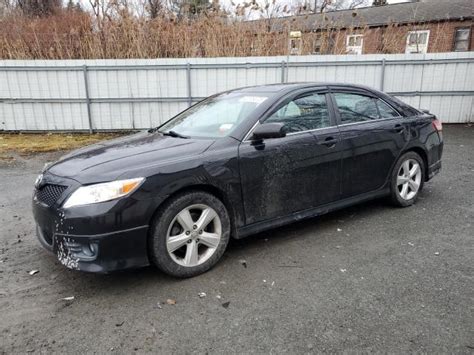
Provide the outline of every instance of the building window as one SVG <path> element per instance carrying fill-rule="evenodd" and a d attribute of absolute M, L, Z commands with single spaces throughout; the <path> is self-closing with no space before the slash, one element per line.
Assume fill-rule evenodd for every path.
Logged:
<path fill-rule="evenodd" d="M 319 33 L 317 34 L 316 34 L 313 46 L 313 53 L 316 54 L 321 54 L 322 42 L 322 35 L 323 34 Z"/>
<path fill-rule="evenodd" d="M 411 31 L 408 33 L 406 45 L 406 53 L 427 53 L 428 47 L 430 30 L 424 30 L 422 31 Z"/>
<path fill-rule="evenodd" d="M 294 55 L 300 55 L 301 53 L 301 39 L 296 38 L 292 38 L 291 40 L 290 38 L 289 54 Z"/>
<path fill-rule="evenodd" d="M 330 33 L 330 34 L 327 38 L 326 48 L 324 53 L 327 54 L 333 54 L 336 43 L 336 34 L 332 33 Z"/>
<path fill-rule="evenodd" d="M 290 31 L 289 36 L 289 54 L 294 55 L 299 55 L 301 54 L 302 44 L 302 37 L 301 39 L 302 34 L 301 31 Z"/>
<path fill-rule="evenodd" d="M 363 42 L 363 35 L 348 35 L 346 38 L 346 53 L 351 54 L 362 54 Z"/>
<path fill-rule="evenodd" d="M 468 26 L 467 28 L 458 28 L 455 30 L 454 41 L 454 51 L 468 51 L 469 49 L 471 30 Z"/>

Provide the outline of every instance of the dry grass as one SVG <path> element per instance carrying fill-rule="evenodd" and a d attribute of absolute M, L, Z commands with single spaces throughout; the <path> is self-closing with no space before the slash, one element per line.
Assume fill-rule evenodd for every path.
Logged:
<path fill-rule="evenodd" d="M 23 134 L 0 134 L 0 160 L 11 160 L 12 158 L 10 153 L 16 153 L 22 155 L 27 155 L 35 153 L 49 152 L 74 149 L 101 141 L 115 138 L 124 134 L 118 133 L 107 133 L 85 134 Z"/>
<path fill-rule="evenodd" d="M 426 27 L 422 24 L 402 24 L 390 23 L 386 27 L 370 28 L 364 25 L 363 19 L 356 20 L 356 27 L 348 27 L 345 23 L 334 20 L 319 19 L 311 24 L 313 31 L 307 31 L 309 15 L 280 18 L 270 18 L 260 21 L 243 21 L 220 11 L 203 12 L 196 16 L 179 18 L 165 11 L 153 18 L 141 12 L 137 13 L 128 8 L 128 1 L 110 1 L 94 0 L 99 3 L 116 4 L 109 9 L 110 13 L 95 13 L 61 9 L 45 17 L 29 17 L 16 10 L 0 18 L 0 59 L 108 59 L 218 57 L 287 55 L 288 51 L 288 30 L 303 30 L 300 54 L 314 54 L 316 42 L 320 54 L 346 54 L 346 36 L 350 34 L 364 34 L 366 43 L 377 43 L 376 47 L 370 48 L 370 53 L 404 53 L 407 31 Z M 441 22 L 432 30 L 436 43 L 429 46 L 451 50 L 453 33 L 449 31 L 448 22 Z"/>
<path fill-rule="evenodd" d="M 288 49 L 288 29 L 298 29 L 305 28 L 306 16 L 291 18 L 252 22 L 237 21 L 219 16 L 209 16 L 203 15 L 191 20 L 187 19 L 178 20 L 166 17 L 158 17 L 153 19 L 124 14 L 99 21 L 89 13 L 62 11 L 47 17 L 29 18 L 17 13 L 0 19 L 0 29 L 8 29 L 0 32 L 0 59 L 108 59 L 218 57 L 287 55 Z M 346 35 L 353 33 L 369 35 L 373 32 L 371 41 L 379 42 L 378 47 L 370 50 L 380 53 L 404 53 L 407 31 L 416 29 L 416 25 L 404 25 L 390 24 L 385 28 L 373 30 L 361 25 L 356 28 L 345 28 L 340 24 L 333 22 L 328 24 L 324 23 L 314 23 L 317 32 L 304 32 L 302 38 L 301 54 L 313 54 L 316 37 L 320 37 L 321 54 L 346 54 Z M 434 31 L 442 35 L 437 35 L 437 46 L 450 48 L 452 35 L 447 29 L 445 24 L 441 24 Z"/>
<path fill-rule="evenodd" d="M 97 22 L 89 14 L 63 11 L 45 18 L 28 18 L 16 13 L 0 20 L 0 28 L 9 30 L 0 32 L 0 58 L 5 59 L 93 59 L 160 58 L 240 56 L 285 54 L 287 48 L 286 37 L 267 32 L 266 23 L 253 24 L 251 29 L 247 23 L 238 21 L 229 21 L 219 16 L 201 16 L 192 20 L 175 20 L 171 18 L 160 17 L 153 19 L 125 15 Z"/>

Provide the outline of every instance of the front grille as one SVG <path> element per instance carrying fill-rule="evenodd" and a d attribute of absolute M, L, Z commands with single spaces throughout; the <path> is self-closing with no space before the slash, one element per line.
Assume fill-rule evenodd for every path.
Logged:
<path fill-rule="evenodd" d="M 51 206 L 60 198 L 63 193 L 67 188 L 66 186 L 51 184 L 46 184 L 37 191 L 36 196 L 37 200 L 47 205 L 47 206 Z"/>

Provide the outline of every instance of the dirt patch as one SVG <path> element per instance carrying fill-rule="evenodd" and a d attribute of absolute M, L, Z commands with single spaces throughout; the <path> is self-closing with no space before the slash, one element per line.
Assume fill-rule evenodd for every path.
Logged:
<path fill-rule="evenodd" d="M 22 134 L 24 133 L 8 134 L 0 134 L 0 162 L 10 162 L 15 160 L 15 155 L 26 156 L 33 153 L 40 153 L 74 149 L 101 141 L 118 137 L 129 133 L 104 133 L 86 134 L 82 133 L 66 134 L 53 133 L 43 134 Z"/>

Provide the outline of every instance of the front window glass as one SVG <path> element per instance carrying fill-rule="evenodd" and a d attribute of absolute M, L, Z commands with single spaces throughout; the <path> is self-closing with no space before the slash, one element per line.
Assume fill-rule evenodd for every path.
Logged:
<path fill-rule="evenodd" d="M 334 95 L 336 102 L 340 115 L 342 124 L 348 123 L 361 122 L 373 120 L 379 118 L 377 107 L 375 103 L 375 100 L 370 97 L 357 94 L 335 93 Z"/>
<path fill-rule="evenodd" d="M 326 101 L 325 94 L 312 93 L 308 95 L 302 96 L 291 101 L 281 107 L 265 120 L 265 123 L 283 123 L 285 131 L 288 133 L 304 131 L 327 127 L 330 126 L 330 119 Z"/>
<path fill-rule="evenodd" d="M 166 132 L 173 131 L 182 135 L 192 137 L 204 137 L 215 138 L 227 136 L 261 104 L 268 98 L 268 96 L 250 93 L 234 92 L 219 95 L 208 99 L 194 106 L 188 110 L 180 114 L 170 121 L 159 127 L 159 131 Z"/>

